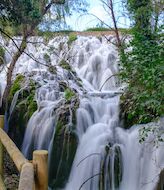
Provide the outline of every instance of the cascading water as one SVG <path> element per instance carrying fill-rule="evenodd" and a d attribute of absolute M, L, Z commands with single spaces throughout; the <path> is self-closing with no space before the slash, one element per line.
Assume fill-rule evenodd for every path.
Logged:
<path fill-rule="evenodd" d="M 161 145 L 158 149 L 150 143 L 151 137 L 143 144 L 139 143 L 139 126 L 135 126 L 128 130 L 121 129 L 119 119 L 119 93 L 120 91 L 119 82 L 116 76 L 118 72 L 118 59 L 117 52 L 114 46 L 107 43 L 104 38 L 99 39 L 95 37 L 80 37 L 69 47 L 66 42 L 65 38 L 56 37 L 45 46 L 42 39 L 37 38 L 39 46 L 30 44 L 29 43 L 27 51 L 34 53 L 36 58 L 43 63 L 49 62 L 44 59 L 45 52 L 48 55 L 52 66 L 57 66 L 56 74 L 50 72 L 50 67 L 47 68 L 44 64 L 39 64 L 32 60 L 26 55 L 22 55 L 15 70 L 15 74 L 21 73 L 29 77 L 31 75 L 34 80 L 39 84 L 36 95 L 38 110 L 33 114 L 28 123 L 23 143 L 22 152 L 29 158 L 31 158 L 32 151 L 36 149 L 48 149 L 51 154 L 55 154 L 53 150 L 53 143 L 60 116 L 58 108 L 65 105 L 64 93 L 60 88 L 60 82 L 63 81 L 77 91 L 80 97 L 80 104 L 76 114 L 76 127 L 74 130 L 78 138 L 78 145 L 70 174 L 65 183 L 65 187 L 60 187 L 65 190 L 154 190 L 158 179 L 158 175 L 164 166 L 164 160 L 163 162 L 164 152 Z M 77 81 L 71 71 L 69 72 L 59 66 L 62 59 L 69 60 L 71 65 L 83 83 L 84 91 L 76 83 Z M 71 110 L 70 115 L 67 127 L 72 128 Z M 17 97 L 15 97 L 12 104 L 11 111 L 14 109 L 15 103 Z M 57 171 L 56 177 L 61 172 Z M 1 76 L 4 79 L 4 72 Z M 13 49 L 12 44 L 9 48 Z M 5 89 L 3 84 L 2 89 Z M 60 160 L 59 165 L 62 165 Z"/>

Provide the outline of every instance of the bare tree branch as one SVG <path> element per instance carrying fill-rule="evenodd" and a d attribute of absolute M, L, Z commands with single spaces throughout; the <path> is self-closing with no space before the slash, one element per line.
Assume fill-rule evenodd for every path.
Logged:
<path fill-rule="evenodd" d="M 84 181 L 80 187 L 79 190 L 81 190 L 84 184 L 85 184 L 91 179 L 97 176 L 101 175 L 101 173 L 98 173 L 94 175 Z"/>
<path fill-rule="evenodd" d="M 89 155 L 84 158 L 78 163 L 76 167 L 78 167 L 83 161 L 92 156 L 96 155 L 101 156 L 101 154 L 99 153 L 93 153 Z"/>
<path fill-rule="evenodd" d="M 120 75 L 118 74 L 114 74 L 112 75 L 106 79 L 102 86 L 101 86 L 99 90 L 101 91 L 103 87 L 106 83 L 106 82 L 112 78 L 112 77 Z"/>

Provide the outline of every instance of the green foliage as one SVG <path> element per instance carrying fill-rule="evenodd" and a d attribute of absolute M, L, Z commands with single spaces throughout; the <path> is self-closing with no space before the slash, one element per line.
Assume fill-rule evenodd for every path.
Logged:
<path fill-rule="evenodd" d="M 152 15 L 151 3 L 150 0 L 139 0 L 141 1 L 128 0 L 128 8 L 134 19 L 135 25 L 132 31 L 133 38 L 127 46 L 120 54 L 122 66 L 121 75 L 122 80 L 126 82 L 128 86 L 125 92 L 121 98 L 122 100 L 122 108 L 125 118 L 125 126 L 129 127 L 135 124 L 139 124 L 146 123 L 153 121 L 164 115 L 164 87 L 164 70 L 163 63 L 164 51 L 163 47 L 164 43 L 163 40 L 163 36 L 156 33 L 151 30 L 151 26 L 150 19 Z"/>
<path fill-rule="evenodd" d="M 77 41 L 77 35 L 73 33 L 70 33 L 69 38 L 67 43 L 69 44 L 67 45 L 71 45 L 73 41 L 74 42 L 76 39 Z"/>
<path fill-rule="evenodd" d="M 4 64 L 5 51 L 3 47 L 1 45 L 0 47 L 0 65 Z"/>
<path fill-rule="evenodd" d="M 148 37 L 151 35 L 152 31 L 152 24 L 151 26 L 153 10 L 153 5 L 151 0 L 127 0 L 127 5 L 128 9 L 131 14 L 133 21 L 134 19 L 135 25 L 135 31 L 137 31 L 141 34 L 142 34 Z"/>
<path fill-rule="evenodd" d="M 162 136 L 164 133 L 159 126 L 146 126 L 142 127 L 139 131 L 139 141 L 140 143 L 144 143 L 148 138 L 151 134 L 152 137 L 151 140 L 151 143 L 153 143 L 155 147 L 156 146 L 158 149 L 159 144 L 163 142 L 164 142 L 164 138 Z"/>
<path fill-rule="evenodd" d="M 74 92 L 69 88 L 67 88 L 64 93 L 64 96 L 67 101 L 70 101 L 74 96 L 75 98 L 75 92 Z"/>
<path fill-rule="evenodd" d="M 109 28 L 99 27 L 92 27 L 94 28 L 89 28 L 86 30 L 84 30 L 88 32 L 101 31 L 110 31 Z"/>
<path fill-rule="evenodd" d="M 30 30 L 30 27 L 33 31 L 42 21 L 42 23 L 43 24 L 39 26 L 44 30 L 47 30 L 47 28 L 51 29 L 58 28 L 68 28 L 65 21 L 65 17 L 71 15 L 74 11 L 81 12 L 86 12 L 86 7 L 87 9 L 88 3 L 84 0 L 64 0 L 50 1 L 46 0 L 42 1 L 38 0 L 1 0 L 0 7 L 0 20 L 6 21 L 10 22 L 9 27 L 11 23 L 15 27 L 19 26 L 23 26 L 23 31 L 26 30 Z"/>
<path fill-rule="evenodd" d="M 120 32 L 124 34 L 132 34 L 132 32 L 133 28 L 120 28 L 118 29 L 119 31 Z"/>
<path fill-rule="evenodd" d="M 13 22 L 11 23 L 19 24 L 23 23 L 24 24 L 29 24 L 34 21 L 40 19 L 41 15 L 41 11 L 40 9 L 42 5 L 41 4 L 38 0 L 37 1 L 25 0 L 1 0 L 0 8 L 2 16 L 9 21 Z"/>
<path fill-rule="evenodd" d="M 164 114 L 164 98 L 163 100 L 164 94 L 164 71 L 163 62 L 164 52 L 162 38 L 155 37 L 151 40 L 149 40 L 144 36 L 138 33 L 136 33 L 133 40 L 130 42 L 129 47 L 133 49 L 127 52 L 121 56 L 121 60 L 123 68 L 121 72 L 121 76 L 124 81 L 128 84 L 128 88 L 124 95 L 122 96 L 123 108 L 128 125 L 132 125 L 136 123 L 147 123 L 156 119 Z"/>

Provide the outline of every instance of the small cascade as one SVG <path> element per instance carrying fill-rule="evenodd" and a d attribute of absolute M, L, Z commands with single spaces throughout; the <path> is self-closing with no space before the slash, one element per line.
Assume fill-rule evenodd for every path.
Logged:
<path fill-rule="evenodd" d="M 78 39 L 70 45 L 67 44 L 68 37 L 56 37 L 48 42 L 45 42 L 43 38 L 31 37 L 29 41 L 38 41 L 34 44 L 30 43 L 27 49 L 28 53 L 33 53 L 40 64 L 31 59 L 27 55 L 22 54 L 14 71 L 14 77 L 20 74 L 32 79 L 36 82 L 37 86 L 35 97 L 37 104 L 37 109 L 33 114 L 28 122 L 23 140 L 22 151 L 27 158 L 31 159 L 33 150 L 40 149 L 47 149 L 49 152 L 49 183 L 50 189 L 75 190 L 154 190 L 159 177 L 158 175 L 164 166 L 164 152 L 161 145 L 157 149 L 152 143 L 151 136 L 142 144 L 139 143 L 139 130 L 143 126 L 134 126 L 128 130 L 121 128 L 119 118 L 119 103 L 121 88 L 117 76 L 118 70 L 118 53 L 114 45 L 108 44 L 105 38 L 89 37 L 78 36 Z M 12 114 L 21 90 L 16 92 L 10 108 L 10 114 Z M 2 94 L 5 86 L 5 71 L 0 74 L 1 83 L 0 84 L 0 94 Z M 11 42 L 7 45 L 10 51 L 15 52 L 16 50 Z M 8 63 L 11 61 L 9 56 L 6 52 L 6 59 Z"/>
<path fill-rule="evenodd" d="M 82 189 L 89 189 L 93 190 L 95 189 L 99 189 L 100 177 L 102 174 L 102 164 L 105 160 L 106 155 L 107 153 L 105 149 L 109 142 L 114 143 L 113 135 L 113 131 L 119 124 L 118 113 L 118 107 L 119 97 L 110 98 L 106 99 L 99 98 L 93 98 L 91 97 L 82 101 L 80 107 L 77 114 L 77 122 L 78 120 L 77 128 L 80 141 L 74 161 L 73 167 L 71 173 L 66 189 L 70 190 L 74 188 L 77 189 L 81 188 Z M 83 188 L 81 185 L 83 184 Z"/>

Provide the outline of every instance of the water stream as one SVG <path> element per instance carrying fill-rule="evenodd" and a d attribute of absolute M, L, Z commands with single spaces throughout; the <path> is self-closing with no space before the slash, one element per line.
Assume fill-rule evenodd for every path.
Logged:
<path fill-rule="evenodd" d="M 69 72 L 59 68 L 57 69 L 58 75 L 56 76 L 48 71 L 46 66 L 36 64 L 34 60 L 29 59 L 26 55 L 22 55 L 16 68 L 14 73 L 23 73 L 27 75 L 34 73 L 33 78 L 41 84 L 37 91 L 36 98 L 38 106 L 38 110 L 33 114 L 28 123 L 24 139 L 22 150 L 27 157 L 31 158 L 33 149 L 48 149 L 51 155 L 53 139 L 55 134 L 58 117 L 57 108 L 64 104 L 64 94 L 60 92 L 59 81 L 62 80 L 67 83 L 79 93 L 80 103 L 76 113 L 76 128 L 75 132 L 78 138 L 78 145 L 73 163 L 69 177 L 65 185 L 64 190 L 154 190 L 158 179 L 158 175 L 164 166 L 164 151 L 162 146 L 155 148 L 151 142 L 151 137 L 143 144 L 139 143 L 139 126 L 134 126 L 128 130 L 123 129 L 120 124 L 119 117 L 119 93 L 121 88 L 118 80 L 116 76 L 118 72 L 118 58 L 117 51 L 113 45 L 107 43 L 104 38 L 99 39 L 95 37 L 79 37 L 69 48 L 66 43 L 66 39 L 58 37 L 49 42 L 47 46 L 43 44 L 36 46 L 29 44 L 28 51 L 34 53 L 36 57 L 43 61 L 43 57 L 46 52 L 50 57 L 52 65 L 56 65 L 65 57 L 70 63 L 77 75 L 83 81 L 84 92 L 76 84 Z M 11 108 L 11 113 L 14 108 L 16 100 L 16 96 Z M 0 76 L 3 80 L 4 74 Z M 2 89 L 5 89 L 3 84 Z"/>

